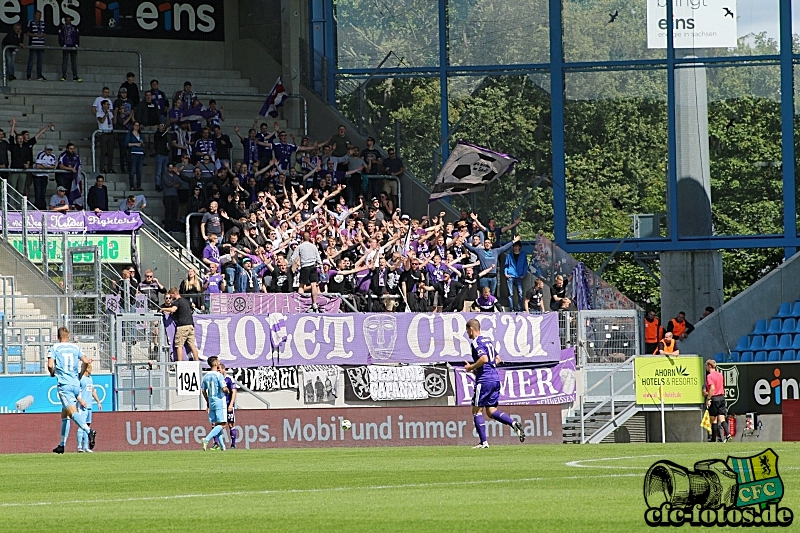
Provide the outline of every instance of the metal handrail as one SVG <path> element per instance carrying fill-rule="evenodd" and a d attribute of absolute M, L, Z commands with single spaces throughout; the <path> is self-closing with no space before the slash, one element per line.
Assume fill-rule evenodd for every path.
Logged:
<path fill-rule="evenodd" d="M 119 130 L 115 129 L 111 131 L 105 131 L 97 129 L 93 131 L 90 138 L 91 142 L 92 159 L 92 173 L 98 173 L 96 161 L 97 157 L 97 144 L 96 139 L 98 134 L 129 133 L 129 130 L 125 129 Z M 156 126 L 145 126 L 139 131 L 143 135 L 150 135 L 156 132 L 156 129 L 147 129 L 150 128 L 156 128 Z"/>
<path fill-rule="evenodd" d="M 75 47 L 74 51 L 85 52 L 118 53 L 132 53 L 137 55 L 138 59 L 138 69 L 139 89 L 143 91 L 143 63 L 141 51 L 130 49 L 87 48 Z M 14 45 L 8 45 L 2 48 L 2 86 L 7 88 L 8 84 L 7 71 L 6 50 L 11 49 L 18 49 L 21 47 Z M 29 45 L 28 49 L 43 50 L 73 50 L 74 49 L 59 46 L 30 47 Z"/>
<path fill-rule="evenodd" d="M 179 242 L 168 232 L 163 229 L 144 213 L 140 213 L 143 223 L 143 228 L 153 235 L 164 248 L 172 253 L 175 258 L 182 262 L 188 262 L 191 266 L 197 270 L 198 274 L 204 273 L 208 270 L 207 266 L 194 256 L 189 249 Z"/>
<path fill-rule="evenodd" d="M 611 404 L 611 416 L 613 421 L 616 415 L 614 402 L 616 396 L 622 396 L 614 392 L 614 375 L 621 370 L 629 370 L 636 357 L 635 355 L 629 358 L 610 372 L 591 387 L 583 391 L 580 397 L 581 421 L 581 444 L 585 443 L 585 419 L 593 415 L 610 402 Z M 584 410 L 584 405 L 586 394 L 605 382 L 606 380 L 610 380 L 610 394 L 608 399 L 598 403 L 588 414 Z M 635 384 L 635 377 L 623 385 L 619 390 L 623 391 Z"/>

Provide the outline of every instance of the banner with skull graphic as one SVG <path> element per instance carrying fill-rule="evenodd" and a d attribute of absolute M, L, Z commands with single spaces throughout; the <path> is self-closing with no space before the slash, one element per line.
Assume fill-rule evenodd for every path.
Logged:
<path fill-rule="evenodd" d="M 345 402 L 411 400 L 425 400 L 453 396 L 453 391 L 448 374 L 447 365 L 435 365 L 431 366 L 417 365 L 387 366 L 380 365 L 345 367 Z"/>

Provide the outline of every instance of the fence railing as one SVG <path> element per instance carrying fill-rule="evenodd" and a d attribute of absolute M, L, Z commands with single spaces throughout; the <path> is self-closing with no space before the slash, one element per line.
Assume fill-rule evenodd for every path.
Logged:
<path fill-rule="evenodd" d="M 0 168 L 0 175 L 6 179 L 7 179 L 9 174 L 28 174 L 41 175 L 48 174 L 48 182 L 51 181 L 50 175 L 61 174 L 72 174 L 72 171 L 68 170 L 61 170 L 57 169 L 53 170 L 31 169 Z M 87 189 L 86 185 L 87 175 L 83 170 L 79 170 L 82 180 L 81 198 L 84 206 L 86 205 L 86 197 Z"/>
<path fill-rule="evenodd" d="M 138 61 L 138 71 L 139 89 L 143 91 L 143 66 L 142 55 L 140 51 L 133 49 L 89 48 L 79 47 L 74 49 L 79 52 L 117 53 L 128 54 L 136 54 Z M 18 46 L 8 45 L 2 49 L 2 86 L 8 86 L 8 69 L 6 51 L 10 49 L 18 49 Z M 61 51 L 66 50 L 62 47 L 54 46 L 46 46 L 42 47 L 28 47 L 27 50 L 56 50 Z"/>

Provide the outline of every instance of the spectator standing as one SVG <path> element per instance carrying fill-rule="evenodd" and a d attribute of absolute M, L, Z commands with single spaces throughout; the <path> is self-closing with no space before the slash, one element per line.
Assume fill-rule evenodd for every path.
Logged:
<path fill-rule="evenodd" d="M 72 190 L 72 186 L 75 182 L 80 183 L 81 160 L 79 155 L 76 152 L 76 146 L 72 143 L 68 143 L 64 152 L 58 157 L 58 169 L 72 172 L 70 174 L 64 173 L 56 173 L 55 180 L 58 185 L 67 188 L 68 192 Z"/>
<path fill-rule="evenodd" d="M 9 148 L 10 158 L 10 167 L 14 169 L 31 169 L 33 164 L 32 148 L 25 142 L 23 133 L 19 133 L 14 136 L 13 127 L 12 134 L 15 138 L 13 143 L 11 143 Z M 21 194 L 24 194 L 27 177 L 27 173 L 11 173 L 8 180 L 11 187 Z"/>
<path fill-rule="evenodd" d="M 181 187 L 182 181 L 174 166 L 169 164 L 160 185 L 163 189 L 164 217 L 164 226 L 167 231 L 174 232 L 180 231 L 180 227 L 178 223 L 179 205 L 179 196 L 178 192 Z"/>
<path fill-rule="evenodd" d="M 681 311 L 678 315 L 667 323 L 666 332 L 671 332 L 676 340 L 684 340 L 695 330 L 694 326 L 686 321 L 685 316 L 685 312 Z"/>
<path fill-rule="evenodd" d="M 251 128 L 248 132 L 248 137 L 243 137 L 240 132 L 239 127 L 235 126 L 234 131 L 239 138 L 244 150 L 244 155 L 243 159 L 249 171 L 254 163 L 259 161 L 259 146 L 265 145 L 269 146 L 268 143 L 260 141 L 256 138 L 256 130 Z"/>
<path fill-rule="evenodd" d="M 163 313 L 170 313 L 176 325 L 176 331 L 174 337 L 173 344 L 178 361 L 183 361 L 184 357 L 184 345 L 189 346 L 192 356 L 195 361 L 199 359 L 194 330 L 194 324 L 191 305 L 188 300 L 181 298 L 180 292 L 177 287 L 171 287 L 168 292 L 168 296 L 165 300 L 164 306 L 161 309 Z"/>
<path fill-rule="evenodd" d="M 161 192 L 164 186 L 163 183 L 168 169 L 171 150 L 171 135 L 164 122 L 158 124 L 157 129 L 153 136 L 153 141 L 155 156 L 155 169 L 154 180 L 157 192 Z M 175 192 L 177 198 L 177 188 Z"/>
<path fill-rule="evenodd" d="M 142 177 L 144 157 L 144 142 L 142 134 L 140 122 L 135 121 L 131 130 L 127 135 L 125 143 L 129 151 L 130 155 L 131 166 L 129 174 L 129 185 L 131 191 L 142 191 Z"/>
<path fill-rule="evenodd" d="M 213 262 L 208 264 L 209 269 L 209 273 L 203 280 L 203 289 L 208 295 L 213 294 L 217 294 L 225 292 L 225 280 L 223 275 L 218 272 L 219 266 L 218 264 Z M 210 309 L 210 298 L 207 297 L 206 302 L 206 309 Z"/>
<path fill-rule="evenodd" d="M 334 165 L 337 170 L 339 165 L 347 162 L 347 158 L 352 144 L 350 139 L 346 132 L 346 128 L 343 124 L 338 127 L 337 133 L 332 136 L 326 144 L 331 146 L 332 150 L 330 156 L 334 161 Z M 342 170 L 346 170 L 343 167 Z"/>
<path fill-rule="evenodd" d="M 544 313 L 545 309 L 543 301 L 543 291 L 542 291 L 544 284 L 541 279 L 536 279 L 533 286 L 526 293 L 524 303 L 524 311 L 532 313 Z"/>
<path fill-rule="evenodd" d="M 150 268 L 145 271 L 144 279 L 139 284 L 139 291 L 145 295 L 147 299 L 147 306 L 148 310 L 157 310 L 160 306 L 160 294 L 166 294 L 167 290 L 154 275 L 154 273 Z"/>
<path fill-rule="evenodd" d="M 216 149 L 216 164 L 217 168 L 227 167 L 231 168 L 231 157 L 232 141 L 228 135 L 222 133 L 220 125 L 214 125 L 214 141 Z"/>
<path fill-rule="evenodd" d="M 96 98 L 92 106 L 92 113 L 96 114 L 101 108 L 101 104 L 103 100 L 107 100 L 110 105 L 109 109 L 113 111 L 113 103 L 110 97 L 110 91 L 109 87 L 103 87 L 101 91 L 101 95 Z"/>
<path fill-rule="evenodd" d="M 555 278 L 555 282 L 551 289 L 551 298 L 549 308 L 550 306 L 551 311 L 567 310 L 571 304 L 571 300 L 567 296 L 567 288 L 573 276 L 569 275 L 565 281 L 563 275 L 557 275 Z"/>
<path fill-rule="evenodd" d="M 651 354 L 655 353 L 659 342 L 663 336 L 663 329 L 661 326 L 660 321 L 653 310 L 649 310 L 646 314 L 644 324 L 645 349 L 644 350 L 644 354 Z"/>
<path fill-rule="evenodd" d="M 159 112 L 159 122 L 165 122 L 169 109 L 169 101 L 165 93 L 159 89 L 159 81 L 153 78 L 150 83 L 152 99 L 157 105 Z"/>
<path fill-rule="evenodd" d="M 99 216 L 103 212 L 109 210 L 108 203 L 108 189 L 104 186 L 105 177 L 99 174 L 96 178 L 96 183 L 90 187 L 87 193 L 87 207 Z"/>
<path fill-rule="evenodd" d="M 359 156 L 359 150 L 357 146 L 352 146 L 349 154 L 347 158 L 347 171 L 346 173 L 349 177 L 346 182 L 347 188 L 347 203 L 350 205 L 355 205 L 357 197 L 364 192 L 362 181 L 362 173 L 366 173 L 368 166 L 362 157 Z"/>
<path fill-rule="evenodd" d="M 521 242 L 514 242 L 511 253 L 506 255 L 504 274 L 506 279 L 508 291 L 509 307 L 509 311 L 520 312 L 523 310 L 523 286 L 524 278 L 527 272 L 528 263 L 526 254 L 521 253 Z M 514 297 L 515 293 L 517 297 L 517 304 L 514 303 Z"/>
<path fill-rule="evenodd" d="M 153 130 L 159 123 L 159 112 L 157 104 L 152 99 L 152 94 L 150 91 L 146 91 L 143 100 L 137 105 L 135 115 L 136 119 L 141 125 L 143 130 Z M 149 144 L 149 150 L 146 151 L 152 156 L 154 153 L 151 140 Z"/>
<path fill-rule="evenodd" d="M 16 80 L 14 63 L 17 52 L 24 47 L 24 35 L 22 31 L 22 27 L 20 23 L 15 23 L 12 29 L 3 40 L 0 47 L 4 49 L 8 46 L 15 47 L 5 50 L 5 56 L 7 68 L 7 76 L 8 81 L 12 81 Z"/>
<path fill-rule="evenodd" d="M 303 232 L 303 241 L 294 251 L 291 258 L 291 263 L 299 268 L 300 274 L 300 293 L 310 289 L 312 303 L 311 308 L 311 312 L 319 312 L 319 308 L 317 302 L 319 291 L 318 285 L 319 281 L 318 269 L 322 267 L 322 260 L 318 248 L 311 241 L 311 236 L 309 232 Z"/>
<path fill-rule="evenodd" d="M 403 162 L 396 154 L 394 148 L 389 148 L 387 151 L 388 156 L 383 162 L 383 173 L 398 178 L 403 175 L 405 171 Z M 394 205 L 398 205 L 398 189 L 397 180 L 393 179 L 385 179 L 383 185 L 383 191 L 390 195 Z"/>
<path fill-rule="evenodd" d="M 71 61 L 73 81 L 82 82 L 82 79 L 78 76 L 77 67 L 77 50 L 80 44 L 80 33 L 78 28 L 72 24 L 73 17 L 66 14 L 58 31 L 58 38 L 59 46 L 63 47 L 62 54 L 62 67 L 61 65 L 62 74 L 61 81 L 66 81 L 67 67 L 68 60 Z"/>
<path fill-rule="evenodd" d="M 177 91 L 173 97 L 173 101 L 181 101 L 180 109 L 185 111 L 191 108 L 196 97 L 195 93 L 192 90 L 192 85 L 190 81 L 185 81 L 183 91 Z"/>
<path fill-rule="evenodd" d="M 367 147 L 361 151 L 361 157 L 367 165 L 367 173 L 381 173 L 383 170 L 383 160 L 380 151 L 376 148 L 375 139 L 372 137 L 368 137 L 366 141 L 367 143 Z M 364 191 L 368 197 L 377 196 L 380 191 L 370 184 L 369 190 Z"/>
<path fill-rule="evenodd" d="M 493 295 L 497 287 L 497 271 L 496 266 L 498 261 L 498 257 L 512 246 L 512 244 L 520 241 L 520 237 L 516 236 L 513 241 L 497 248 L 492 248 L 492 241 L 488 239 L 484 239 L 484 247 L 480 248 L 465 243 L 465 247 L 476 255 L 480 265 L 481 270 L 489 269 L 487 273 L 483 274 L 479 282 L 480 288 L 488 287 Z"/>
<path fill-rule="evenodd" d="M 50 175 L 50 173 L 36 173 L 34 176 L 34 186 L 35 196 L 34 205 L 36 205 L 37 209 L 46 210 L 46 191 Z M 55 170 L 57 167 L 57 160 L 53 152 L 54 147 L 48 143 L 43 151 L 39 152 L 36 158 L 35 165 L 35 169 L 48 170 Z M 68 190 L 65 187 L 59 185 L 58 189 Z M 68 210 L 68 206 L 63 210 Z"/>
<path fill-rule="evenodd" d="M 97 127 L 102 132 L 99 136 L 98 142 L 100 150 L 101 171 L 104 173 L 113 173 L 114 162 L 113 161 L 115 138 L 113 131 L 114 127 L 114 114 L 112 110 L 112 102 L 107 98 L 99 100 L 100 108 L 96 112 Z"/>
<path fill-rule="evenodd" d="M 135 74 L 132 72 L 128 72 L 126 75 L 126 81 L 120 85 L 120 90 L 124 88 L 127 92 L 129 100 L 134 107 L 138 105 L 141 99 L 139 92 L 139 88 L 135 81 Z"/>
<path fill-rule="evenodd" d="M 209 204 L 209 209 L 203 216 L 201 222 L 201 234 L 204 241 L 208 241 L 211 234 L 216 234 L 218 238 L 222 238 L 222 224 L 220 215 L 218 211 L 219 205 L 216 200 L 212 200 Z"/>
<path fill-rule="evenodd" d="M 225 110 L 222 108 L 217 109 L 216 104 L 218 103 L 213 99 L 209 99 L 209 107 L 207 110 L 208 115 L 207 119 L 207 127 L 212 130 L 214 127 L 221 126 L 221 122 L 225 120 L 223 112 Z"/>
<path fill-rule="evenodd" d="M 10 164 L 9 157 L 10 144 L 5 138 L 5 134 L 4 130 L 0 129 L 0 168 L 10 168 L 9 165 Z M 0 173 L 0 178 L 7 179 L 8 175 L 4 173 Z"/>
<path fill-rule="evenodd" d="M 122 174 L 126 173 L 130 161 L 129 156 L 130 151 L 126 141 L 128 132 L 132 129 L 132 125 L 134 121 L 134 105 L 128 96 L 128 92 L 127 88 L 121 87 L 118 93 L 118 98 L 114 101 L 113 106 L 115 117 L 115 130 L 122 130 L 116 134 L 120 152 L 120 170 Z"/>
<path fill-rule="evenodd" d="M 42 65 L 44 52 L 46 28 L 46 23 L 43 19 L 41 10 L 34 11 L 34 19 L 29 21 L 27 27 L 27 34 L 29 38 L 28 46 L 29 48 L 29 55 L 27 67 L 27 80 L 31 80 L 31 77 L 34 61 L 36 61 L 37 73 L 37 80 L 42 81 L 46 81 L 42 73 Z"/>
<path fill-rule="evenodd" d="M 203 290 L 203 283 L 193 268 L 190 268 L 187 274 L 187 278 L 182 281 L 179 288 L 181 295 L 189 301 L 194 310 L 203 311 L 205 310 L 205 304 L 202 296 Z"/>

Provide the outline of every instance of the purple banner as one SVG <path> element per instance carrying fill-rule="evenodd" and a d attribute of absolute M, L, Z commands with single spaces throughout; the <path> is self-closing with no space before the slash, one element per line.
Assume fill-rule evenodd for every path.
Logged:
<path fill-rule="evenodd" d="M 481 322 L 482 334 L 494 340 L 496 351 L 503 360 L 510 363 L 544 363 L 560 361 L 561 355 L 557 312 L 539 315 L 507 313 L 434 313 L 310 314 L 286 315 L 276 313 L 269 315 L 194 315 L 196 343 L 202 360 L 216 355 L 229 366 L 235 366 L 334 364 L 361 365 L 377 363 L 422 363 L 463 362 L 470 359 L 471 345 L 465 331 L 466 321 L 474 317 Z M 174 325 L 167 319 L 167 335 L 171 340 L 174 335 Z"/>
<path fill-rule="evenodd" d="M 78 211 L 70 212 L 27 211 L 27 227 L 29 232 L 36 233 L 41 231 L 43 214 L 46 218 L 47 232 L 127 232 L 134 231 L 143 225 L 139 212 L 126 213 L 121 211 L 114 211 L 102 212 L 99 216 L 93 212 Z M 23 232 L 22 212 L 8 212 L 8 232 Z M 0 230 L 4 221 L 0 216 Z"/>
<path fill-rule="evenodd" d="M 211 302 L 210 312 L 214 314 L 262 314 L 275 313 L 294 314 L 307 312 L 311 306 L 311 299 L 310 295 L 295 293 L 223 293 L 210 295 Z M 328 297 L 321 294 L 318 298 L 318 304 L 323 313 L 339 313 L 341 301 L 340 297 Z"/>
<path fill-rule="evenodd" d="M 499 404 L 504 405 L 534 405 L 570 403 L 576 400 L 576 372 L 574 347 L 561 351 L 561 361 L 555 365 L 535 368 L 524 368 L 502 367 L 498 368 L 501 386 Z M 475 386 L 474 375 L 463 370 L 463 368 L 455 367 L 456 397 L 457 405 L 470 405 Z"/>

